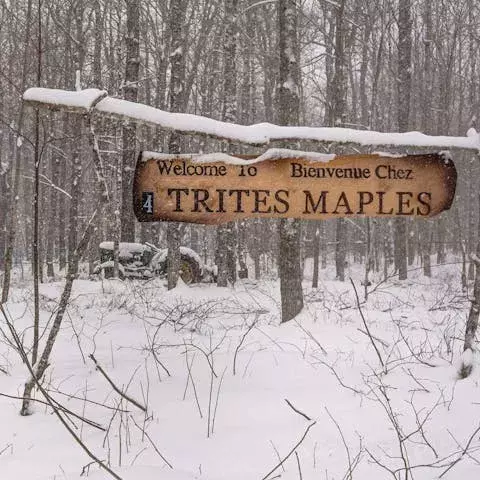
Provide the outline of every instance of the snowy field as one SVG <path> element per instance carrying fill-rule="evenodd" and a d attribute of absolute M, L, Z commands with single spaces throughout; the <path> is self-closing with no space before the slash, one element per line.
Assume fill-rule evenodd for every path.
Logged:
<path fill-rule="evenodd" d="M 76 281 L 71 301 L 43 385 L 62 406 L 93 423 L 88 424 L 68 414 L 70 424 L 86 445 L 124 480 L 262 480 L 280 478 L 284 480 L 459 479 L 480 479 L 480 376 L 478 367 L 467 380 L 456 380 L 469 301 L 460 288 L 459 264 L 435 268 L 432 280 L 424 278 L 418 269 L 407 282 L 373 282 L 366 303 L 361 271 L 352 272 L 362 304 L 361 309 L 375 345 L 368 336 L 350 282 L 335 282 L 328 271 L 321 271 L 322 284 L 314 291 L 307 276 L 305 283 L 306 308 L 296 320 L 279 326 L 279 287 L 277 281 L 244 281 L 231 290 L 205 284 L 166 291 L 163 281 Z M 3 396 L 21 396 L 29 371 L 3 335 L 0 345 L 0 418 L 0 480 L 106 479 L 110 476 L 95 466 L 46 405 L 37 402 L 32 416 L 20 417 L 20 400 Z M 33 306 L 31 286 L 17 283 L 7 307 L 9 313 L 26 346 L 30 345 Z M 43 326 L 51 322 L 62 288 L 62 283 L 41 284 L 41 314 Z M 127 395 L 120 395 L 93 363 L 91 353 L 112 382 Z M 1 329 L 8 336 L 3 319 Z M 35 398 L 45 401 L 39 391 Z"/>

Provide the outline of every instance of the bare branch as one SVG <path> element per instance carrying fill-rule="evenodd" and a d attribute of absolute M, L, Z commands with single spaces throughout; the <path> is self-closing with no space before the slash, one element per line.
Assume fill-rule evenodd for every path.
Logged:
<path fill-rule="evenodd" d="M 316 423 L 317 422 L 312 422 L 306 429 L 304 433 L 301 438 L 284 458 L 271 470 L 260 480 L 267 480 L 270 476 L 272 474 L 280 467 L 284 464 L 287 459 L 292 455 L 305 439 L 309 431 Z"/>
<path fill-rule="evenodd" d="M 138 408 L 145 412 L 147 411 L 147 408 L 118 388 L 105 371 L 99 364 L 96 359 L 92 352 L 89 357 L 95 364 L 97 370 L 101 373 L 116 392 L 123 398 L 134 405 Z"/>
<path fill-rule="evenodd" d="M 309 421 L 312 421 L 312 419 L 307 415 L 293 406 L 293 404 L 287 399 L 285 399 L 285 401 L 294 412 L 300 415 Z"/>

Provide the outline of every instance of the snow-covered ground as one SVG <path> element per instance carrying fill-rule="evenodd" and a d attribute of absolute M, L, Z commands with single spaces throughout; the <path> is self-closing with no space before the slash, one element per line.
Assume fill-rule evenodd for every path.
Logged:
<path fill-rule="evenodd" d="M 427 280 L 418 269 L 407 282 L 373 282 L 368 300 L 361 307 L 384 366 L 366 333 L 350 282 L 334 282 L 331 272 L 322 271 L 321 287 L 313 291 L 305 279 L 306 307 L 298 319 L 279 326 L 279 287 L 276 281 L 244 281 L 231 290 L 210 285 L 182 286 L 168 293 L 162 281 L 76 281 L 71 302 L 43 384 L 55 399 L 75 413 L 99 424 L 102 431 L 71 417 L 71 425 L 89 448 L 124 480 L 161 480 L 338 479 L 381 480 L 389 478 L 416 479 L 480 479 L 480 433 L 471 437 L 480 424 L 479 368 L 466 380 L 456 380 L 468 303 L 460 288 L 458 264 L 434 269 L 434 278 Z M 36 403 L 32 417 L 19 416 L 20 401 L 2 396 L 0 400 L 0 480 L 106 479 L 110 477 L 89 459 L 45 404 Z M 0 373 L 0 393 L 20 397 L 29 374 L 16 353 L 1 336 L 0 364 L 9 374 Z M 30 341 L 33 308 L 31 287 L 17 284 L 7 308 L 27 347 Z M 43 326 L 52 321 L 63 283 L 41 284 L 41 309 Z M 147 407 L 147 414 L 116 393 L 88 356 L 92 354 L 113 382 L 135 400 Z M 361 270 L 352 272 L 362 302 Z M 408 476 L 401 469 L 395 478 L 388 470 L 409 468 Z"/>

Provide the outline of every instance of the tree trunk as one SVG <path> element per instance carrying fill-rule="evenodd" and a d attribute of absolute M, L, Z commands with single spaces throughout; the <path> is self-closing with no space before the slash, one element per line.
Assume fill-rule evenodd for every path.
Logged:
<path fill-rule="evenodd" d="M 94 4 L 95 19 L 94 26 L 93 67 L 92 65 L 93 83 L 93 87 L 100 89 L 102 86 L 102 46 L 104 31 L 104 15 L 101 2 L 97 0 Z M 89 243 L 88 255 L 89 265 L 89 275 L 93 275 L 94 269 L 94 263 L 98 258 L 98 250 L 100 242 L 103 240 L 103 231 L 105 220 L 103 216 L 102 216 L 97 227 L 93 233 L 91 241 Z M 103 198 L 103 193 L 98 193 L 97 197 L 99 204 L 109 199 Z"/>
<path fill-rule="evenodd" d="M 17 227 L 18 199 L 20 183 L 22 157 L 18 140 L 18 136 L 23 132 L 24 114 L 24 105 L 22 101 L 20 108 L 16 125 L 17 133 L 17 138 L 14 143 L 14 159 L 13 186 L 9 200 L 9 212 L 7 224 L 7 234 L 4 265 L 4 276 L 1 303 L 5 303 L 8 299 L 10 286 L 11 273 L 13 262 L 13 256 Z M 23 58 L 23 65 L 20 91 L 24 92 L 26 84 L 29 60 L 29 42 L 31 34 L 32 8 L 32 0 L 28 0 L 27 8 L 26 25 Z"/>
<path fill-rule="evenodd" d="M 68 245 L 68 263 L 72 264 L 72 255 L 74 254 L 77 244 L 77 233 L 79 228 L 81 228 L 79 222 L 79 210 L 83 194 L 82 184 L 83 163 L 80 151 L 80 139 L 77 137 L 72 149 L 72 168 L 73 170 L 70 190 L 72 198 L 71 198 L 69 214 Z M 80 135 L 82 128 L 82 119 L 79 115 L 75 115 L 73 122 L 73 131 L 76 135 Z"/>
<path fill-rule="evenodd" d="M 32 362 L 34 366 L 37 360 L 39 344 L 40 314 L 40 305 L 39 288 L 40 274 L 39 269 L 40 265 L 39 254 L 39 246 L 40 240 L 39 227 L 40 182 L 40 164 L 41 160 L 40 145 L 40 113 L 38 107 L 35 112 L 35 121 L 34 160 L 34 187 L 33 206 L 34 228 L 32 246 L 33 278 L 34 288 L 34 323 L 33 327 Z M 38 0 L 37 7 L 37 28 L 37 82 L 36 80 L 37 87 L 41 87 L 42 49 L 42 29 L 41 4 Z"/>
<path fill-rule="evenodd" d="M 432 64 L 433 42 L 432 6 L 432 2 L 425 2 L 424 21 L 425 28 L 424 41 L 424 79 L 422 85 L 422 131 L 425 133 L 432 133 L 432 112 L 431 108 L 432 104 L 433 86 L 434 81 Z M 426 277 L 431 277 L 431 243 L 432 233 L 431 222 L 428 220 L 424 220 L 420 229 L 420 245 L 422 257 L 423 272 Z"/>
<path fill-rule="evenodd" d="M 312 288 L 318 288 L 319 272 L 319 267 L 320 245 L 320 227 L 316 221 L 315 223 L 313 239 L 313 271 L 312 284 Z"/>
<path fill-rule="evenodd" d="M 78 230 L 80 227 L 80 209 L 82 204 L 84 191 L 82 187 L 83 168 L 84 164 L 81 147 L 82 141 L 81 135 L 83 127 L 83 121 L 81 116 L 75 115 L 73 119 L 73 134 L 76 138 L 73 139 L 72 156 L 71 195 L 72 196 L 70 204 L 69 217 L 68 244 L 68 265 L 72 264 L 74 253 L 77 247 L 78 235 Z M 73 64 L 75 75 L 75 89 L 79 90 L 82 88 L 81 79 L 81 75 L 83 68 L 85 55 L 85 51 L 83 45 L 83 21 L 84 5 L 80 3 L 74 6 L 72 13 L 74 17 L 77 43 L 73 58 Z"/>
<path fill-rule="evenodd" d="M 224 21 L 225 27 L 223 43 L 223 99 L 222 120 L 226 122 L 233 123 L 237 121 L 236 95 L 237 91 L 236 85 L 237 79 L 236 61 L 237 53 L 237 30 L 238 0 L 225 0 L 225 16 Z M 218 270 L 217 285 L 220 287 L 225 287 L 229 284 L 233 284 L 236 280 L 236 230 L 234 221 L 217 226 L 217 248 Z M 224 150 L 229 153 L 233 153 L 230 145 L 226 143 Z"/>
<path fill-rule="evenodd" d="M 332 84 L 332 93 L 333 97 L 331 101 L 332 110 L 330 117 L 331 126 L 342 126 L 346 123 L 347 107 L 347 82 L 346 67 L 345 44 L 346 31 L 345 30 L 345 12 L 346 0 L 341 0 L 336 9 L 335 20 L 335 55 L 334 74 Z M 341 281 L 345 281 L 345 271 L 347 248 L 346 244 L 347 240 L 347 227 L 345 219 L 341 218 L 336 220 L 336 243 L 335 254 L 336 278 Z"/>
<path fill-rule="evenodd" d="M 398 13 L 398 73 L 397 78 L 398 100 L 398 127 L 400 132 L 404 132 L 408 131 L 410 114 L 411 76 L 412 36 L 411 0 L 399 0 Z M 395 260 L 400 280 L 407 280 L 407 263 L 408 259 L 407 242 L 407 226 L 406 219 L 396 217 L 394 222 L 395 232 L 394 236 L 395 248 Z"/>
<path fill-rule="evenodd" d="M 298 46 L 297 27 L 297 0 L 279 0 L 278 5 L 280 68 L 278 96 L 278 116 L 280 125 L 294 125 L 299 123 L 299 117 L 300 102 L 299 95 L 300 71 L 297 59 Z M 282 311 L 281 316 L 282 323 L 290 320 L 296 316 L 303 308 L 302 273 L 301 269 L 300 246 L 301 233 L 300 228 L 300 221 L 296 219 L 281 219 L 279 223 L 279 235 L 280 239 L 279 252 L 279 269 Z"/>
<path fill-rule="evenodd" d="M 135 167 L 136 155 L 136 136 L 137 130 L 135 122 L 123 125 L 122 130 L 122 173 L 121 230 L 121 240 L 125 242 L 135 242 L 135 220 L 133 214 L 132 203 L 133 175 Z M 137 102 L 140 60 L 140 50 L 139 46 L 140 30 L 139 26 L 140 18 L 140 3 L 136 0 L 127 0 L 126 20 L 127 24 L 126 41 L 126 60 L 124 89 L 124 99 L 133 102 Z"/>
<path fill-rule="evenodd" d="M 187 0 L 171 0 L 170 9 L 170 41 L 172 52 L 170 56 L 171 68 L 171 74 L 169 90 L 170 102 L 170 112 L 180 112 L 184 105 L 185 61 L 183 48 L 184 36 L 184 27 L 187 5 Z M 168 249 L 167 262 L 167 287 L 169 290 L 176 287 L 178 280 L 180 264 L 180 250 L 181 234 L 180 225 L 175 222 L 169 222 L 167 228 L 167 245 Z M 180 135 L 175 132 L 170 134 L 169 145 L 169 152 L 176 154 L 181 152 L 180 140 Z"/>

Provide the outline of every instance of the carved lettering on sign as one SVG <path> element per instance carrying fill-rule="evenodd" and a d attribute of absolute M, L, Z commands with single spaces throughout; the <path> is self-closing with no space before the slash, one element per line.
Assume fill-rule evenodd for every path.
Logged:
<path fill-rule="evenodd" d="M 453 162 L 444 154 L 430 154 L 395 157 L 371 155 L 338 156 L 326 163 L 300 158 L 284 158 L 264 160 L 259 162 L 244 157 L 231 162 L 204 162 L 194 155 L 176 156 L 143 154 L 137 163 L 134 185 L 134 210 L 139 221 L 158 221 L 163 220 L 209 224 L 218 224 L 248 217 L 262 218 L 287 217 L 307 219 L 333 218 L 343 216 L 405 216 L 430 217 L 450 208 L 454 198 L 457 174 Z"/>

